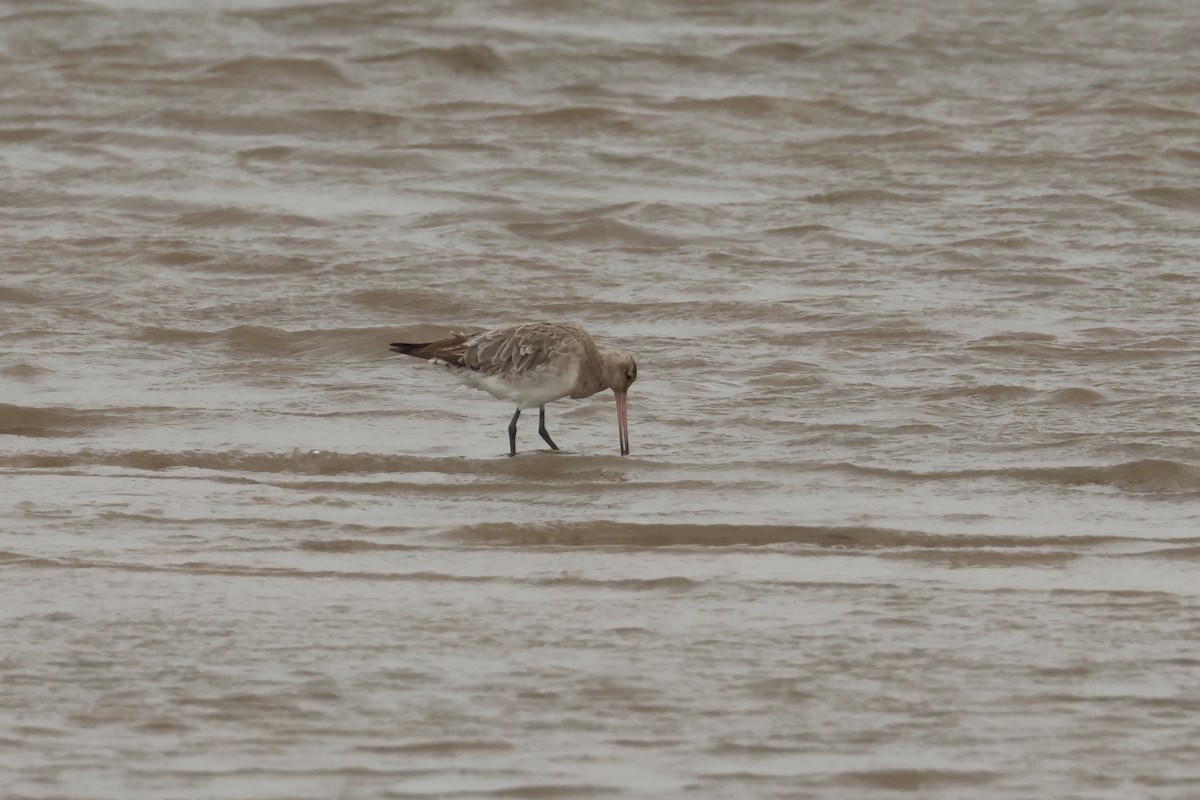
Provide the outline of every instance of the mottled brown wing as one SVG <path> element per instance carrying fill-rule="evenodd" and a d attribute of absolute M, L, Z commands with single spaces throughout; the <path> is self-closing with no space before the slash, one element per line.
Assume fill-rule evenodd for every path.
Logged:
<path fill-rule="evenodd" d="M 467 340 L 462 363 L 465 367 L 485 374 L 506 375 L 522 374 L 534 369 L 579 343 L 574 333 L 568 326 L 534 323 L 494 330 L 479 334 Z"/>

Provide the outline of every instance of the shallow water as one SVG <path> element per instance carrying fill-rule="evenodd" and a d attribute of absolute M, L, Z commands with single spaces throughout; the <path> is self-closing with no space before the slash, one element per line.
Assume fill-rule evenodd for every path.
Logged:
<path fill-rule="evenodd" d="M 344 3 L 0 2 L 0 570 L 0 785 L 10 798 L 653 797 L 1193 798 L 1200 792 L 1197 631 L 1200 627 L 1200 415 L 1198 50 L 1200 19 L 1179 3 L 689 3 Z M 508 407 L 386 347 L 390 342 L 536 319 L 574 321 L 639 358 L 630 399 L 632 456 L 620 458 L 611 396 L 551 404 L 547 424 L 564 453 L 546 453 L 528 417 L 507 459 Z"/>

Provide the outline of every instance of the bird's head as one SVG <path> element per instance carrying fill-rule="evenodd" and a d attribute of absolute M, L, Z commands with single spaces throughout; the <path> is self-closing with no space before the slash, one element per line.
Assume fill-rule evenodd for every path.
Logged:
<path fill-rule="evenodd" d="M 629 352 L 621 350 L 606 350 L 601 352 L 603 367 L 603 376 L 606 387 L 611 389 L 618 394 L 625 394 L 637 376 L 637 366 L 633 356 Z"/>
<path fill-rule="evenodd" d="M 612 389 L 615 397 L 618 419 L 621 455 L 627 455 L 629 451 L 629 439 L 627 417 L 627 391 L 637 376 L 637 366 L 632 354 L 622 350 L 602 350 L 600 354 L 603 366 L 601 371 L 605 386 Z"/>

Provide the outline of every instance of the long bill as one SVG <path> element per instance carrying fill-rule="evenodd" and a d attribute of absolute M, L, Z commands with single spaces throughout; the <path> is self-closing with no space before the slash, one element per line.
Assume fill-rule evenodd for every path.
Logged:
<path fill-rule="evenodd" d="M 617 410 L 620 442 L 620 452 L 621 456 L 628 455 L 630 451 L 627 415 L 627 393 L 614 391 Z"/>

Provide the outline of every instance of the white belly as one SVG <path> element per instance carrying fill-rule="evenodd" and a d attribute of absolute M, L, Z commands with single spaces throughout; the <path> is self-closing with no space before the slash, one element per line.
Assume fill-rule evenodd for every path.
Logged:
<path fill-rule="evenodd" d="M 536 407 L 572 394 L 577 378 L 577 369 L 564 369 L 554 364 L 545 364 L 525 373 L 501 375 L 487 375 L 460 368 L 451 368 L 466 385 L 483 390 L 499 399 L 515 402 L 522 409 Z"/>

